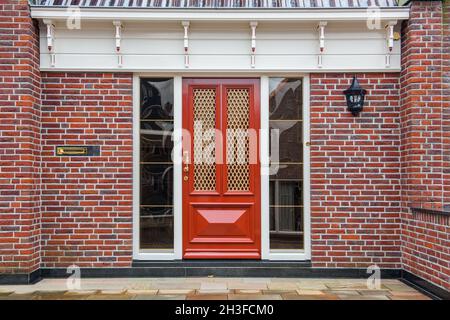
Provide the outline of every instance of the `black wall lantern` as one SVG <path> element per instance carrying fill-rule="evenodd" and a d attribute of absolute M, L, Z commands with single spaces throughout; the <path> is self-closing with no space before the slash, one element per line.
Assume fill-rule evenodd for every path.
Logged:
<path fill-rule="evenodd" d="M 354 75 L 351 86 L 348 89 L 343 92 L 345 94 L 348 110 L 349 111 L 355 116 L 357 116 L 363 109 L 364 102 L 364 98 L 366 93 L 366 90 L 361 87 L 356 77 Z"/>

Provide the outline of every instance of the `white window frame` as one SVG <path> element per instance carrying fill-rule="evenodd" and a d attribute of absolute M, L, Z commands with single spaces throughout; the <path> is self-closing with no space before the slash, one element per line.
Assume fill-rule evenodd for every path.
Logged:
<path fill-rule="evenodd" d="M 261 128 L 260 145 L 261 170 L 269 164 L 269 77 L 283 77 L 302 78 L 303 92 L 303 158 L 304 246 L 304 250 L 296 250 L 270 251 L 269 242 L 269 221 L 270 217 L 269 196 L 269 176 L 261 173 L 261 252 L 263 260 L 309 260 L 311 256 L 310 219 L 310 150 L 305 142 L 309 142 L 309 118 L 310 108 L 309 95 L 310 87 L 308 74 L 291 73 L 287 74 L 279 73 L 267 75 L 245 74 L 223 74 L 219 73 L 199 74 L 185 74 L 181 75 L 170 73 L 134 73 L 133 78 L 133 260 L 175 260 L 182 259 L 182 164 L 181 160 L 182 150 L 181 140 L 182 120 L 182 77 L 206 77 L 210 76 L 217 77 L 260 77 L 260 124 Z M 174 78 L 174 131 L 176 136 L 174 143 L 174 190 L 173 194 L 174 230 L 174 250 L 160 249 L 140 249 L 140 132 L 140 78 Z"/>
<path fill-rule="evenodd" d="M 182 258 L 182 178 L 182 172 L 181 157 L 182 147 L 180 138 L 182 126 L 182 77 L 171 74 L 134 74 L 133 77 L 133 260 L 176 260 Z M 140 78 L 174 78 L 174 128 L 173 171 L 174 186 L 173 195 L 174 235 L 174 249 L 140 249 Z"/>
<path fill-rule="evenodd" d="M 269 166 L 269 93 L 269 78 L 272 77 L 302 78 L 303 104 L 302 112 L 303 120 L 303 194 L 304 247 L 304 250 L 270 250 L 270 228 L 269 224 L 270 218 L 270 206 L 269 175 L 265 174 L 261 174 L 261 238 L 262 259 L 273 260 L 287 260 L 291 261 L 298 260 L 310 260 L 311 254 L 310 221 L 310 149 L 309 145 L 310 137 L 310 125 L 309 121 L 310 107 L 310 86 L 309 75 L 305 74 L 275 74 L 268 76 L 262 76 L 260 85 L 261 87 L 261 107 L 260 111 L 261 121 L 261 131 L 265 136 L 261 136 L 260 145 L 261 171 Z"/>

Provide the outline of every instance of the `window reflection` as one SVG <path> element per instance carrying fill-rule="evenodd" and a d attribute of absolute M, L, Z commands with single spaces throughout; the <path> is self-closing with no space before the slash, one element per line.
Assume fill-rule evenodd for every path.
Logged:
<path fill-rule="evenodd" d="M 142 78 L 140 85 L 140 115 L 140 220 L 140 249 L 173 249 L 173 165 L 171 156 L 173 145 L 172 137 L 173 131 L 173 79 L 158 79 Z"/>
<path fill-rule="evenodd" d="M 150 119 L 173 119 L 173 79 L 141 79 L 141 120 Z"/>
<path fill-rule="evenodd" d="M 270 90 L 269 103 L 270 120 L 282 120 L 280 119 L 297 120 L 302 119 L 302 79 L 292 78 L 270 78 L 269 81 Z"/>
<path fill-rule="evenodd" d="M 273 168 L 275 166 L 279 168 L 270 177 L 270 248 L 275 250 L 298 249 L 304 249 L 303 236 L 303 138 L 302 132 L 303 128 L 302 115 L 302 79 L 290 78 L 270 78 L 269 83 L 270 88 L 269 105 L 270 116 L 269 121 L 269 126 L 271 130 L 275 129 L 279 130 L 278 157 L 271 159 Z"/>

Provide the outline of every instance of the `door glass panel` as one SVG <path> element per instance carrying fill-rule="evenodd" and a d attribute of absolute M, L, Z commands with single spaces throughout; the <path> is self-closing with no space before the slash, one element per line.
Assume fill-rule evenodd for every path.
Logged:
<path fill-rule="evenodd" d="M 249 114 L 250 110 L 249 89 L 227 89 L 227 138 L 226 142 L 227 148 L 227 189 L 230 191 L 249 191 L 250 184 L 249 149 L 249 136 L 248 132 L 249 126 Z"/>
<path fill-rule="evenodd" d="M 269 83 L 270 88 L 269 109 L 270 113 L 269 124 L 271 137 L 270 142 L 271 158 L 270 195 L 270 249 L 279 250 L 304 249 L 303 236 L 303 147 L 302 97 L 302 78 L 270 78 Z"/>
<path fill-rule="evenodd" d="M 149 207 L 141 207 L 140 225 L 141 229 L 140 236 L 141 248 L 148 248 L 169 249 L 173 248 L 173 207 L 155 207 L 151 206 Z"/>
<path fill-rule="evenodd" d="M 158 162 L 171 163 L 172 159 L 173 139 L 172 141 L 173 126 L 173 122 L 163 121 L 146 121 L 141 127 L 140 154 L 141 162 Z"/>
<path fill-rule="evenodd" d="M 173 164 L 171 155 L 173 146 L 172 136 L 173 132 L 173 79 L 142 78 L 140 84 L 140 214 L 140 249 L 173 249 Z"/>
<path fill-rule="evenodd" d="M 269 130 L 278 130 L 279 139 L 278 144 L 279 153 L 278 160 L 279 162 L 290 163 L 295 162 L 297 163 L 302 162 L 302 149 L 297 147 L 293 148 L 292 146 L 302 146 L 302 137 L 303 139 L 302 130 L 302 121 L 278 120 L 270 120 L 269 123 Z"/>
<path fill-rule="evenodd" d="M 216 117 L 216 89 L 193 89 L 194 140 L 194 191 L 216 191 L 216 174 L 215 141 Z"/>

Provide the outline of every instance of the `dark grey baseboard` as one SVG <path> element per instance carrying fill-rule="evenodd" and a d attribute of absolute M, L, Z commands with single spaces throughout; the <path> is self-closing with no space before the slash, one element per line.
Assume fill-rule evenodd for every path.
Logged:
<path fill-rule="evenodd" d="M 416 275 L 415 275 L 408 271 L 402 269 L 402 276 L 400 280 L 405 283 L 421 292 L 425 294 L 433 299 L 440 300 L 450 300 L 450 292 Z"/>
<path fill-rule="evenodd" d="M 198 260 L 190 261 L 180 260 L 178 261 L 133 261 L 131 268 L 85 268 L 81 270 L 81 276 L 89 278 L 96 277 L 199 277 L 206 276 L 229 277 L 289 277 L 312 278 L 367 278 L 369 275 L 365 269 L 341 268 L 312 268 L 310 261 L 303 262 L 291 261 L 266 261 L 236 260 L 232 261 L 228 260 Z M 44 269 L 40 269 L 43 277 L 68 277 L 65 269 Z M 385 278 L 400 278 L 401 274 L 401 270 L 397 269 L 381 269 L 381 276 Z"/>
<path fill-rule="evenodd" d="M 4 274 L 0 274 L 0 285 L 13 285 L 32 284 L 37 282 L 40 281 L 41 277 L 41 270 L 39 269 L 29 273 L 18 273 Z"/>

